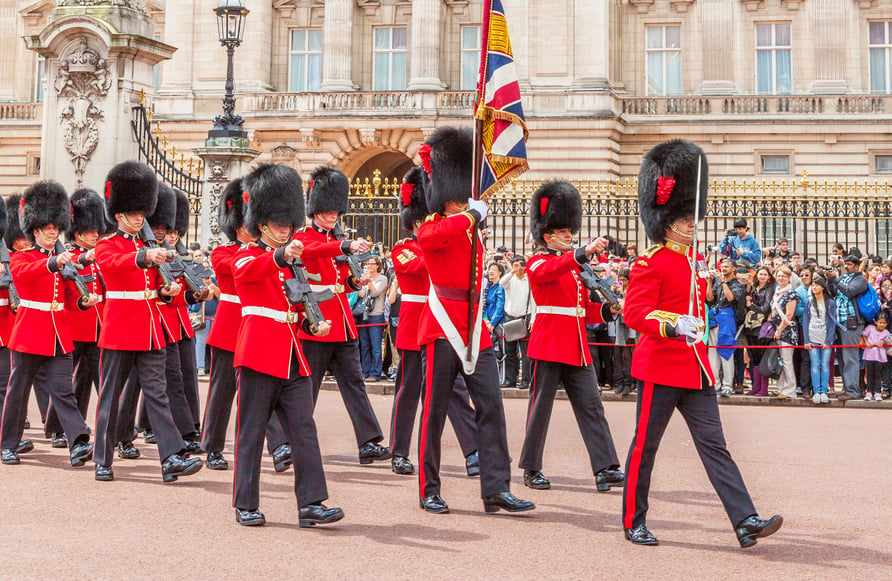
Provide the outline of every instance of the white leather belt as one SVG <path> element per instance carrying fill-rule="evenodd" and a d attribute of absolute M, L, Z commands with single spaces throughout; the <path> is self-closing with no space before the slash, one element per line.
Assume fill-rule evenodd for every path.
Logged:
<path fill-rule="evenodd" d="M 220 293 L 219 300 L 226 302 L 237 304 L 240 304 L 240 300 L 238 296 L 232 294 Z"/>
<path fill-rule="evenodd" d="M 418 303 L 426 303 L 428 299 L 427 295 L 401 294 L 401 300 L 405 302 Z"/>
<path fill-rule="evenodd" d="M 33 301 L 26 299 L 20 299 L 20 306 L 36 310 L 47 312 L 58 312 L 64 310 L 64 304 L 55 302 L 51 303 Z"/>
<path fill-rule="evenodd" d="M 549 306 L 541 306 L 537 305 L 535 310 L 536 314 L 543 314 L 562 315 L 577 318 L 585 316 L 585 309 L 581 307 L 571 307 Z"/>
<path fill-rule="evenodd" d="M 311 290 L 315 292 L 319 292 L 323 291 L 327 289 L 331 290 L 335 294 L 343 293 L 345 291 L 345 287 L 341 284 L 326 285 L 316 284 L 309 284 Z"/>
<path fill-rule="evenodd" d="M 157 290 L 145 291 L 107 291 L 105 294 L 106 298 L 111 299 L 134 300 L 148 300 L 157 298 L 158 294 Z"/>
<path fill-rule="evenodd" d="M 242 317 L 252 315 L 268 318 L 280 323 L 296 323 L 298 318 L 298 313 L 290 311 L 280 311 L 264 307 L 256 306 L 246 306 L 242 307 Z"/>
<path fill-rule="evenodd" d="M 0 299 L 0 306 L 8 306 L 9 304 L 9 299 Z"/>

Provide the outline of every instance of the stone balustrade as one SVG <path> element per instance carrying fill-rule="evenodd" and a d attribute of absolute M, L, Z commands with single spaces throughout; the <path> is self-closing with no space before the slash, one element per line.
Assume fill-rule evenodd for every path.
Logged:
<path fill-rule="evenodd" d="M 390 113 L 402 115 L 415 113 L 427 115 L 437 111 L 459 111 L 469 115 L 473 104 L 474 92 L 446 92 L 382 91 L 380 92 L 332 92 L 247 94 L 242 97 L 242 109 L 246 115 L 255 116 L 287 115 L 291 114 L 302 115 L 353 114 L 367 112 L 382 114 Z"/>
<path fill-rule="evenodd" d="M 729 116 L 735 117 L 772 116 L 843 116 L 874 115 L 892 112 L 892 96 L 888 95 L 742 95 L 736 96 L 655 97 L 618 98 L 618 110 L 624 118 L 647 116 Z"/>
<path fill-rule="evenodd" d="M 0 121 L 42 121 L 43 104 L 39 103 L 0 103 Z"/>

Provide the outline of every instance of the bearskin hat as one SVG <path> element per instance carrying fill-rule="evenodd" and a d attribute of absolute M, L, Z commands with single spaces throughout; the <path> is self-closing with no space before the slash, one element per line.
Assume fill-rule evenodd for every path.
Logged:
<path fill-rule="evenodd" d="M 105 213 L 105 207 L 102 199 L 94 190 L 83 188 L 73 193 L 70 199 L 71 209 L 71 226 L 66 233 L 66 237 L 71 243 L 75 240 L 76 234 L 93 231 L 97 231 L 100 236 L 104 234 L 110 229 Z"/>
<path fill-rule="evenodd" d="M 163 183 L 158 185 L 157 200 L 154 212 L 146 217 L 151 228 L 164 227 L 168 233 L 173 231 L 176 225 L 177 209 L 177 205 L 176 196 L 170 187 Z"/>
<path fill-rule="evenodd" d="M 558 229 L 568 228 L 574 233 L 580 231 L 582 219 L 582 201 L 578 190 L 569 182 L 562 180 L 552 180 L 544 183 L 534 192 L 530 205 L 530 225 L 532 238 L 537 243 L 545 246 L 544 234 Z"/>
<path fill-rule="evenodd" d="M 175 189 L 176 206 L 175 225 L 174 229 L 180 236 L 184 236 L 188 233 L 190 218 L 190 203 L 188 198 L 185 193 L 180 190 Z"/>
<path fill-rule="evenodd" d="M 22 230 L 29 241 L 34 242 L 33 231 L 50 224 L 54 225 L 63 232 L 69 229 L 71 222 L 71 209 L 67 194 L 63 186 L 56 182 L 47 180 L 36 182 L 24 192 L 20 218 Z"/>
<path fill-rule="evenodd" d="M 653 242 L 665 242 L 665 230 L 676 220 L 694 215 L 698 197 L 699 197 L 699 216 L 701 220 L 705 217 L 708 187 L 708 167 L 706 157 L 701 148 L 692 142 L 679 139 L 674 139 L 667 142 L 657 145 L 646 154 L 640 168 L 638 180 L 638 189 L 639 211 L 647 235 Z M 700 187 L 697 191 L 698 161 L 700 165 Z"/>
<path fill-rule="evenodd" d="M 142 212 L 147 216 L 154 213 L 157 200 L 158 182 L 156 174 L 152 168 L 145 164 L 132 161 L 127 161 L 119 164 L 112 168 L 107 176 L 105 194 L 106 212 L 111 221 L 116 222 L 115 215 L 120 213 L 133 212 Z"/>
<path fill-rule="evenodd" d="M 443 127 L 434 132 L 428 140 L 418 149 L 426 175 L 425 194 L 430 212 L 444 213 L 446 203 L 450 201 L 464 203 L 472 196 L 473 148 L 473 132 L 469 129 L 450 127 Z"/>
<path fill-rule="evenodd" d="M 311 217 L 318 213 L 336 211 L 340 214 L 345 214 L 348 208 L 349 180 L 341 170 L 327 166 L 319 166 L 313 172 L 310 177 L 307 206 L 307 216 Z"/>
<path fill-rule="evenodd" d="M 403 228 L 409 232 L 412 232 L 416 222 L 423 221 L 429 213 L 426 201 L 424 182 L 424 171 L 419 165 L 409 170 L 404 177 L 399 196 L 400 218 Z"/>
<path fill-rule="evenodd" d="M 7 227 L 4 236 L 8 249 L 13 251 L 13 246 L 16 241 L 20 239 L 27 239 L 21 227 L 19 216 L 22 197 L 22 194 L 14 193 L 6 199 L 7 223 Z"/>
<path fill-rule="evenodd" d="M 218 211 L 218 224 L 222 232 L 227 236 L 230 241 L 237 241 L 238 237 L 238 231 L 244 224 L 244 216 L 245 210 L 243 196 L 243 182 L 242 178 L 236 178 L 228 183 L 223 192 L 220 201 Z"/>
<path fill-rule="evenodd" d="M 7 210 L 5 202 L 6 201 L 0 200 L 0 218 L 0 237 L 4 237 L 8 226 Z"/>
<path fill-rule="evenodd" d="M 247 207 L 244 218 L 245 227 L 251 236 L 260 238 L 260 225 L 269 223 L 292 224 L 295 228 L 302 227 L 305 223 L 305 207 L 301 179 L 298 173 L 289 166 L 281 164 L 262 164 L 244 178 L 242 182 L 248 193 Z"/>

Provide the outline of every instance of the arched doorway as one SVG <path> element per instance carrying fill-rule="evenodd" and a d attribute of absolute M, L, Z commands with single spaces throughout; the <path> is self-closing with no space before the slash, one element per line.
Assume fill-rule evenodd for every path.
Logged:
<path fill-rule="evenodd" d="M 403 152 L 383 149 L 370 149 L 356 155 L 343 166 L 343 170 L 354 183 L 357 178 L 363 182 L 367 177 L 370 181 L 374 178 L 374 171 L 378 169 L 380 178 L 396 178 L 400 181 L 405 174 L 414 165 L 411 159 Z"/>

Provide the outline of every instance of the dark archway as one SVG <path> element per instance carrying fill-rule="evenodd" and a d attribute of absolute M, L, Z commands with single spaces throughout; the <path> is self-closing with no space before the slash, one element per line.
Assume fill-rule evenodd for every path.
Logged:
<path fill-rule="evenodd" d="M 365 161 L 351 177 L 353 182 L 357 178 L 364 181 L 367 178 L 370 182 L 374 177 L 374 173 L 377 169 L 381 178 L 397 178 L 399 181 L 414 165 L 411 159 L 407 157 L 403 152 L 395 151 L 383 150 Z"/>

